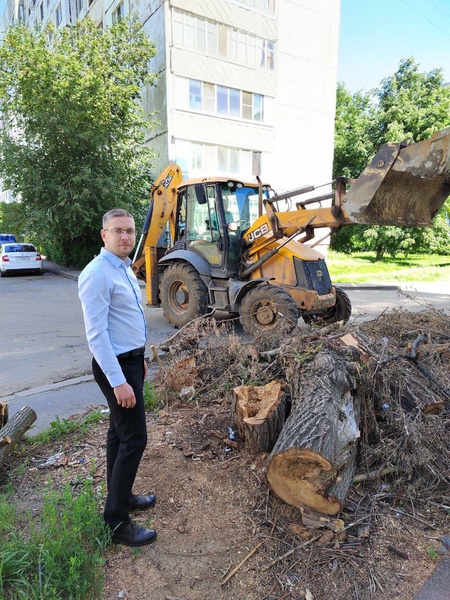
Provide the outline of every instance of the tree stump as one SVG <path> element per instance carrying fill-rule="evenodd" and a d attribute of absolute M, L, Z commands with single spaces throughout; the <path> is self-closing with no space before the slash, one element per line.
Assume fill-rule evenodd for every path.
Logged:
<path fill-rule="evenodd" d="M 3 446 L 0 443 L 0 469 L 1 469 L 7 457 L 13 449 L 15 445 L 36 420 L 37 416 L 32 408 L 25 406 L 12 416 L 8 422 L 0 431 L 0 438 L 4 441 Z"/>
<path fill-rule="evenodd" d="M 291 367 L 289 378 L 295 378 L 296 382 L 288 381 L 291 389 L 297 390 L 297 394 L 292 397 L 292 409 L 269 457 L 267 476 L 269 486 L 277 497 L 296 507 L 306 506 L 320 513 L 334 515 L 341 511 L 353 479 L 359 430 L 359 407 L 355 405 L 351 392 L 355 387 L 355 374 L 359 365 L 347 362 L 344 352 L 321 350 L 307 367 Z"/>
<path fill-rule="evenodd" d="M 286 414 L 286 394 L 281 382 L 273 381 L 264 386 L 241 386 L 234 388 L 233 409 L 236 423 L 240 437 L 250 443 L 249 445 L 262 452 L 270 452 L 274 446 L 285 422 Z"/>

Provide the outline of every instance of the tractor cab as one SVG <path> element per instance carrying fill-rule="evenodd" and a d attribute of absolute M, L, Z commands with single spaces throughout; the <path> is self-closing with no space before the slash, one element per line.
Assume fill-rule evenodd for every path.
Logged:
<path fill-rule="evenodd" d="M 257 185 L 244 184 L 238 181 L 223 178 L 212 180 L 207 179 L 186 181 L 179 189 L 177 219 L 175 230 L 175 243 L 179 240 L 184 239 L 184 248 L 200 255 L 207 261 L 213 277 L 224 278 L 233 277 L 238 273 L 242 254 L 242 235 L 259 216 L 260 209 L 259 190 Z M 263 192 L 264 197 L 268 197 L 268 191 L 266 188 Z"/>

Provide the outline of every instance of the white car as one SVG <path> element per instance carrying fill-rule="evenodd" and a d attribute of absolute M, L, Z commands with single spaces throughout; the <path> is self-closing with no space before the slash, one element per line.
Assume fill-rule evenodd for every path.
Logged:
<path fill-rule="evenodd" d="M 4 276 L 7 274 L 19 272 L 32 272 L 42 276 L 43 273 L 43 261 L 42 257 L 33 244 L 27 243 L 14 243 L 8 242 L 0 244 L 0 276 Z"/>

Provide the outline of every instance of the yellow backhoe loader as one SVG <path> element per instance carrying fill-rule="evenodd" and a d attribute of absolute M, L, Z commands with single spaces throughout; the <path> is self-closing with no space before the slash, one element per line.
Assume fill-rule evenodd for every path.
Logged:
<path fill-rule="evenodd" d="M 385 144 L 357 179 L 338 178 L 333 182 L 335 191 L 296 202 L 294 211 L 291 199 L 316 190 L 312 185 L 278 195 L 259 179 L 251 184 L 233 178 L 211 177 L 183 181 L 180 167 L 169 164 L 152 186 L 149 210 L 132 264 L 136 276 L 146 282 L 147 305 L 162 306 L 165 316 L 174 327 L 181 327 L 197 317 L 215 310 L 239 317 L 244 330 L 252 334 L 270 331 L 282 326 L 291 329 L 301 316 L 306 322 L 319 319 L 327 323 L 349 320 L 352 306 L 344 291 L 332 285 L 324 257 L 316 249 L 315 230 L 321 228 L 333 231 L 347 224 L 370 224 L 408 226 L 431 226 L 433 218 L 450 193 L 450 127 L 419 143 Z M 289 201 L 291 210 L 281 209 Z"/>

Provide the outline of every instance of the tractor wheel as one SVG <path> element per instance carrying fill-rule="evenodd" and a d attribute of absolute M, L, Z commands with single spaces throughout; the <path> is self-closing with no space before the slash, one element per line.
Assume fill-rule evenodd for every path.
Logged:
<path fill-rule="evenodd" d="M 200 277 L 197 271 L 190 265 L 186 263 L 174 263 L 167 268 L 162 275 L 159 288 L 160 299 L 164 314 L 168 320 L 174 327 L 179 328 L 183 326 L 199 316 L 206 313 L 208 304 L 208 293 L 207 288 Z"/>
<path fill-rule="evenodd" d="M 348 296 L 341 288 L 335 287 L 336 293 L 336 301 L 335 305 L 319 313 L 302 315 L 303 320 L 307 323 L 319 323 L 332 324 L 341 321 L 347 323 L 350 318 L 352 310 L 351 302 Z"/>
<path fill-rule="evenodd" d="M 299 313 L 296 305 L 290 294 L 281 288 L 271 285 L 259 285 L 248 292 L 243 299 L 240 308 L 240 321 L 245 331 L 253 335 L 270 332 L 275 330 L 287 333 L 293 330 L 297 323 L 299 317 Z"/>

